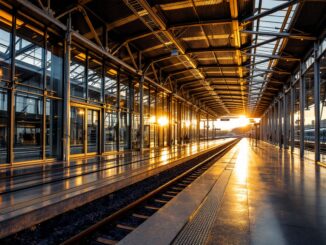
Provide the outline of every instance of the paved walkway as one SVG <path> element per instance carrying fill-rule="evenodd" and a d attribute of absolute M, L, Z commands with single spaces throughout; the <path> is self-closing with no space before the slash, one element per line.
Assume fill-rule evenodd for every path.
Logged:
<path fill-rule="evenodd" d="M 306 159 L 302 161 L 298 157 L 265 142 L 259 142 L 256 147 L 254 140 L 242 139 L 236 146 L 219 160 L 201 176 L 119 243 L 124 244 L 185 244 L 203 244 L 216 245 L 220 244 L 269 245 L 326 244 L 326 168 L 321 167 Z"/>
<path fill-rule="evenodd" d="M 260 142 L 257 147 L 250 140 L 244 139 L 239 143 L 240 149 L 237 161 L 227 187 L 215 222 L 206 244 L 262 244 L 266 245 L 301 244 L 326 244 L 326 169 L 318 166 L 309 160 L 301 161 L 297 155 L 291 155 L 288 151 L 280 150 L 276 147 L 267 143 Z"/>

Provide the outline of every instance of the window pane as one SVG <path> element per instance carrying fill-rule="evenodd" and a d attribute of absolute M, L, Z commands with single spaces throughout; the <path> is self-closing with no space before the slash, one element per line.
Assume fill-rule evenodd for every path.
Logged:
<path fill-rule="evenodd" d="M 105 116 L 105 123 L 104 127 L 105 133 L 105 151 L 112 151 L 116 149 L 116 136 L 117 118 L 116 114 L 117 115 L 115 111 L 111 111 L 113 112 L 107 112 Z"/>
<path fill-rule="evenodd" d="M 120 107 L 123 108 L 129 109 L 128 106 L 130 102 L 130 99 L 133 99 L 129 97 L 129 87 L 127 81 L 123 82 L 121 82 L 120 85 Z"/>
<path fill-rule="evenodd" d="M 11 54 L 10 45 L 11 39 L 11 35 L 12 17 L 6 12 L 2 10 L 0 10 L 0 85 L 5 86 L 3 85 L 7 84 L 2 81 L 8 81 L 10 78 L 10 74 Z"/>
<path fill-rule="evenodd" d="M 71 119 L 70 124 L 70 153 L 73 154 L 80 154 L 85 152 L 84 146 L 85 134 L 85 124 L 84 120 L 85 116 L 85 109 L 81 108 L 73 107 L 71 107 L 71 111 L 70 115 Z"/>
<path fill-rule="evenodd" d="M 130 126 L 129 117 L 129 113 L 124 111 L 123 110 L 120 114 L 120 130 L 119 128 L 120 136 L 120 150 L 127 149 L 129 148 L 128 144 L 129 138 L 129 124 Z"/>
<path fill-rule="evenodd" d="M 117 80 L 113 77 L 106 75 L 105 78 L 105 103 L 111 105 L 115 108 L 117 103 Z"/>
<path fill-rule="evenodd" d="M 71 92 L 71 96 L 77 97 L 80 98 L 86 98 L 86 88 L 85 67 L 85 56 L 83 53 L 79 53 L 79 54 L 74 56 L 71 63 L 70 68 L 70 72 Z"/>
<path fill-rule="evenodd" d="M 62 116 L 61 107 L 61 101 L 47 99 L 46 104 L 46 157 L 50 158 L 59 157 L 60 155 L 61 138 L 60 135 L 62 135 L 61 129 L 62 130 L 61 124 L 62 126 L 62 119 L 61 114 Z"/>
<path fill-rule="evenodd" d="M 99 102 L 103 101 L 102 100 L 102 63 L 98 61 L 91 58 L 89 58 L 88 78 L 88 99 L 92 101 Z"/>
<path fill-rule="evenodd" d="M 132 141 L 132 147 L 133 149 L 137 149 L 141 146 L 139 144 L 140 142 L 140 115 L 138 113 L 134 113 L 136 114 L 133 114 L 132 123 L 131 133 Z"/>
<path fill-rule="evenodd" d="M 62 97 L 63 83 L 63 53 L 62 42 L 58 44 L 58 40 L 53 39 L 50 39 L 47 45 L 48 48 L 47 53 L 46 74 L 46 82 L 47 90 L 52 92 L 53 95 L 57 96 Z"/>
<path fill-rule="evenodd" d="M 23 89 L 27 91 L 40 92 L 38 89 L 44 89 L 43 83 L 44 53 L 43 42 L 44 38 L 42 33 L 38 33 L 28 28 L 26 24 L 18 20 L 17 21 L 17 31 L 15 51 L 16 52 L 15 63 L 15 73 L 16 81 L 20 83 L 19 89 Z"/>
<path fill-rule="evenodd" d="M 14 151 L 14 155 L 15 161 L 24 161 L 38 159 L 42 159 L 42 128 L 43 106 L 43 98 L 25 93 L 16 93 L 15 98 L 16 109 L 15 112 L 15 130 Z"/>
<path fill-rule="evenodd" d="M 8 115 L 7 111 L 8 101 L 7 91 L 3 89 L 0 88 L 0 163 L 6 163 L 7 161 L 8 137 Z"/>
<path fill-rule="evenodd" d="M 98 125 L 99 111 L 95 110 L 92 110 L 88 109 L 87 122 L 87 152 L 90 153 L 94 152 L 98 152 L 98 138 L 99 140 L 98 133 L 99 128 Z"/>

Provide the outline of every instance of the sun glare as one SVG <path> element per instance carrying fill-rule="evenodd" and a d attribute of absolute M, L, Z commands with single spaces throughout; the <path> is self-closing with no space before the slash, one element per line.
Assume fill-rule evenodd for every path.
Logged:
<path fill-rule="evenodd" d="M 238 119 L 238 123 L 239 127 L 244 127 L 248 125 L 249 123 L 249 119 L 248 118 L 244 116 L 240 116 Z"/>

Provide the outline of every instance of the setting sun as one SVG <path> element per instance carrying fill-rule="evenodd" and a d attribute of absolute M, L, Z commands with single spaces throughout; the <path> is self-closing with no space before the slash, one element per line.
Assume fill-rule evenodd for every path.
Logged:
<path fill-rule="evenodd" d="M 215 125 L 216 127 L 221 129 L 222 130 L 231 130 L 235 128 L 244 127 L 249 125 L 250 124 L 250 120 L 245 116 L 242 116 L 244 115 L 238 117 L 222 118 L 218 119 L 215 123 Z"/>
<path fill-rule="evenodd" d="M 237 121 L 238 121 L 238 127 L 244 127 L 248 125 L 249 123 L 249 119 L 248 118 L 244 116 L 240 116 Z"/>

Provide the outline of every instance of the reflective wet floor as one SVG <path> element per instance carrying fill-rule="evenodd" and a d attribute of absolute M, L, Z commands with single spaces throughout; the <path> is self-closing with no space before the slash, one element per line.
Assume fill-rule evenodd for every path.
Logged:
<path fill-rule="evenodd" d="M 145 171 L 164 165 L 166 165 L 176 160 L 195 154 L 226 142 L 232 139 L 220 139 L 216 140 L 188 144 L 181 146 L 176 146 L 169 148 L 154 149 L 148 150 L 141 154 L 138 152 L 129 152 L 85 159 L 73 160 L 68 163 L 61 162 L 30 165 L 14 166 L 10 168 L 4 166 L 0 170 L 0 214 L 4 214 L 12 210 L 13 205 L 24 205 L 24 203 L 45 197 L 78 187 L 87 186 L 87 185 L 98 182 L 104 179 L 114 179 L 115 176 L 123 174 L 127 176 L 130 172 L 141 169 Z"/>
<path fill-rule="evenodd" d="M 208 244 L 271 244 L 275 245 L 290 244 L 326 244 L 326 168 L 320 167 L 310 160 L 300 160 L 297 154 L 291 155 L 289 151 L 280 150 L 276 147 L 260 141 L 256 147 L 254 141 L 243 139 L 239 144 L 239 151 L 235 167 L 231 176 L 213 228 L 208 240 Z"/>

